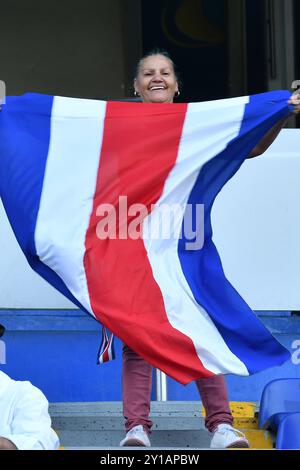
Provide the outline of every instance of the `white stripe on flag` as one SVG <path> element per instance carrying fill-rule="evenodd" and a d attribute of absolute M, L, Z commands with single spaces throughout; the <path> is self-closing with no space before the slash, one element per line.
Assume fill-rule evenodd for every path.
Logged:
<path fill-rule="evenodd" d="M 70 291 L 87 310 L 93 314 L 90 303 L 84 266 L 85 239 L 93 207 L 93 199 L 95 191 L 103 134 L 104 119 L 106 110 L 106 102 L 90 100 L 55 97 L 52 111 L 50 143 L 42 193 L 35 234 L 35 242 L 38 255 L 41 261 L 54 270 L 62 279 Z"/>
<path fill-rule="evenodd" d="M 216 374 L 229 372 L 241 375 L 249 375 L 245 366 L 238 357 L 231 352 L 206 311 L 196 303 L 191 290 L 183 273 L 177 251 L 179 238 L 183 220 L 182 214 L 176 220 L 174 229 L 175 235 L 170 239 L 157 239 L 148 237 L 152 229 L 159 227 L 160 221 L 164 219 L 162 204 L 171 206 L 179 203 L 183 207 L 185 207 L 195 183 L 204 164 L 224 150 L 229 142 L 238 135 L 245 110 L 245 104 L 249 102 L 248 97 L 230 99 L 211 102 L 190 104 L 187 111 L 176 164 L 170 173 L 166 181 L 163 193 L 154 210 L 144 222 L 143 231 L 144 242 L 155 279 L 161 289 L 168 318 L 172 326 L 189 337 L 193 341 L 197 353 L 205 368 Z"/>

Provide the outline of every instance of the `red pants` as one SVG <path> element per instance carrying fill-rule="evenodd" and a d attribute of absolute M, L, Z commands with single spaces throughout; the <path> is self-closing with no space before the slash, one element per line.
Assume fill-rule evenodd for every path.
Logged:
<path fill-rule="evenodd" d="M 143 425 L 146 431 L 150 432 L 153 422 L 149 419 L 152 382 L 152 366 L 147 363 L 127 346 L 123 345 L 123 411 L 125 419 L 125 424 L 126 432 L 137 425 Z M 195 382 L 201 396 L 202 402 L 206 412 L 206 416 L 205 425 L 211 433 L 220 423 L 227 423 L 232 424 L 233 418 L 229 406 L 226 383 L 222 374 L 211 378 L 199 379 Z"/>

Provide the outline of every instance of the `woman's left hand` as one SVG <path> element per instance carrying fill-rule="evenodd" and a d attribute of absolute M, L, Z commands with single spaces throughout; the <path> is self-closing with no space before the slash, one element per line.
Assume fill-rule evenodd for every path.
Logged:
<path fill-rule="evenodd" d="M 293 105 L 294 107 L 293 113 L 296 114 L 300 113 L 300 92 L 298 89 L 291 97 L 288 102 L 288 104 Z"/>

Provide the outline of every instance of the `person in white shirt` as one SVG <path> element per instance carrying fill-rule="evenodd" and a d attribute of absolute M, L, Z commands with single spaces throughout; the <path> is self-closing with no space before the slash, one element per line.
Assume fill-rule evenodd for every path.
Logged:
<path fill-rule="evenodd" d="M 56 450 L 59 446 L 59 438 L 51 427 L 51 419 L 48 410 L 48 402 L 43 393 L 37 388 L 27 381 L 15 381 L 2 371 L 0 371 L 0 450 Z M 4 332 L 4 327 L 0 326 L 0 338 Z"/>

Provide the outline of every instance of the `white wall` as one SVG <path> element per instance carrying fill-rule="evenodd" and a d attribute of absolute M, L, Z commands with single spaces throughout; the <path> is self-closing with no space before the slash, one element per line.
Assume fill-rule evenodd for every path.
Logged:
<path fill-rule="evenodd" d="M 284 130 L 266 154 L 262 157 L 246 161 L 240 170 L 218 196 L 213 209 L 214 240 L 219 250 L 225 271 L 228 278 L 253 309 L 258 310 L 300 310 L 300 183 L 300 130 Z M 1 205 L 0 210 L 0 237 L 1 255 L 0 278 L 0 308 L 73 308 L 72 304 L 66 300 L 29 268 L 14 238 Z"/>
<path fill-rule="evenodd" d="M 216 200 L 213 210 L 214 239 L 219 251 L 227 277 L 252 308 L 256 310 L 300 310 L 300 304 L 300 155 L 299 143 L 300 130 L 287 129 L 282 131 L 274 143 L 263 156 L 246 161 L 238 173 L 223 189 Z"/>
<path fill-rule="evenodd" d="M 0 240 L 1 254 L 0 277 L 0 308 L 21 308 L 25 309 L 44 308 L 74 308 L 75 306 L 66 299 L 31 269 L 27 263 L 26 259 L 17 243 L 8 221 L 1 202 L 0 203 Z"/>

